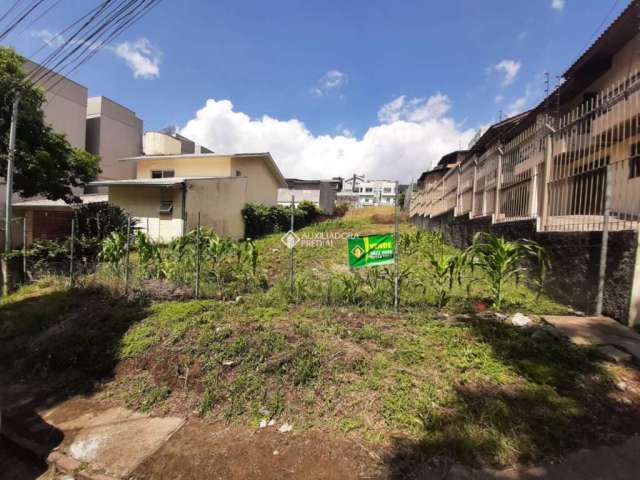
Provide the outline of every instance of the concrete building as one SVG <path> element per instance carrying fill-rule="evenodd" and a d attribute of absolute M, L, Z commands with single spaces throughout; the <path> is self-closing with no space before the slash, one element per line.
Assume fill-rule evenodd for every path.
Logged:
<path fill-rule="evenodd" d="M 73 147 L 85 150 L 100 157 L 100 166 L 102 170 L 99 179 L 107 180 L 135 178 L 135 165 L 118 161 L 124 157 L 139 156 L 142 152 L 143 122 L 130 110 L 105 97 L 89 97 L 87 88 L 65 77 L 47 70 L 49 74 L 46 81 L 36 83 L 45 90 L 46 101 L 43 106 L 44 119 L 56 132 L 64 134 Z M 13 227 L 14 246 L 22 246 L 23 218 L 28 246 L 35 240 L 61 238 L 69 235 L 73 207 L 60 200 L 54 201 L 38 197 L 30 198 L 22 198 L 15 193 L 13 200 L 15 222 Z M 95 188 L 74 187 L 73 191 L 85 203 L 105 202 L 107 198 L 103 189 L 102 193 Z M 0 217 L 4 216 L 6 187 L 3 181 L 0 185 Z M 40 66 L 27 60 L 24 71 L 31 72 Z"/>
<path fill-rule="evenodd" d="M 633 0 L 623 11 L 562 75 L 564 81 L 536 106 L 527 112 L 495 124 L 477 138 L 461 162 L 415 196 L 410 215 L 415 224 L 424 228 L 439 230 L 460 247 L 465 247 L 476 231 L 492 231 L 511 239 L 532 238 L 545 247 L 551 260 L 548 293 L 580 310 L 594 312 L 599 297 L 602 312 L 635 327 L 640 326 L 640 265 L 638 233 L 640 225 L 640 57 L 637 53 L 640 0 Z"/>
<path fill-rule="evenodd" d="M 359 177 L 355 176 L 351 178 L 344 179 L 342 191 L 338 192 L 336 200 L 337 203 L 345 203 L 357 208 L 372 206 L 390 206 L 395 205 L 396 189 L 396 182 L 387 180 L 368 180 L 364 177 Z"/>
<path fill-rule="evenodd" d="M 215 153 L 203 146 L 177 133 L 171 128 L 164 131 L 155 132 L 151 131 L 145 133 L 143 139 L 143 149 L 144 155 L 154 156 L 152 155 L 183 154 L 198 154 Z"/>
<path fill-rule="evenodd" d="M 292 196 L 294 197 L 296 206 L 303 201 L 307 201 L 313 203 L 322 212 L 332 216 L 334 210 L 336 197 L 341 184 L 340 180 L 305 180 L 290 178 L 286 180 L 288 188 L 279 189 L 278 194 L 278 204 L 283 205 L 290 205 Z"/>
<path fill-rule="evenodd" d="M 243 238 L 245 230 L 241 210 L 248 203 L 261 203 L 267 205 L 276 205 L 278 189 L 286 186 L 286 181 L 269 153 L 225 154 L 187 154 L 142 156 L 121 160 L 136 165 L 136 178 L 132 180 L 106 180 L 91 182 L 94 187 L 108 187 L 108 202 L 119 206 L 136 218 L 141 228 L 145 229 L 153 240 L 167 242 L 196 227 L 198 212 L 201 217 L 201 224 L 212 229 L 222 236 L 235 239 Z"/>
<path fill-rule="evenodd" d="M 100 156 L 101 160 L 100 164 L 102 171 L 98 178 L 103 180 L 135 179 L 135 164 L 118 161 L 123 158 L 142 155 L 143 121 L 131 110 L 103 96 L 96 96 L 88 99 L 86 111 L 86 136 L 85 149 L 92 154 Z"/>
<path fill-rule="evenodd" d="M 86 118 L 88 99 L 88 88 L 68 78 L 53 72 L 27 60 L 24 65 L 25 72 L 29 73 L 40 67 L 48 75 L 45 81 L 36 82 L 37 85 L 45 90 L 46 102 L 43 107 L 44 119 L 56 132 L 64 134 L 71 145 L 76 148 L 84 149 L 86 134 Z"/>

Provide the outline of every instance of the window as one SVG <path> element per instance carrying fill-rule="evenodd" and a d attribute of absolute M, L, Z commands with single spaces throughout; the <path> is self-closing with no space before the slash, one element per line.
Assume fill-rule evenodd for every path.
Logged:
<path fill-rule="evenodd" d="M 236 177 L 240 177 L 242 175 L 241 171 L 237 170 L 236 169 L 235 175 L 236 173 Z"/>
<path fill-rule="evenodd" d="M 629 161 L 629 178 L 635 178 L 640 177 L 640 143 L 636 143 L 631 145 L 631 149 Z"/>
<path fill-rule="evenodd" d="M 163 201 L 165 200 L 161 201 L 160 206 L 158 212 L 161 214 L 171 214 L 173 210 L 173 202 L 171 201 Z"/>
<path fill-rule="evenodd" d="M 175 174 L 174 170 L 152 170 L 151 173 L 151 178 L 154 179 L 167 178 L 171 178 L 175 176 Z"/>
<path fill-rule="evenodd" d="M 371 193 L 373 191 L 372 187 L 366 187 L 365 190 L 366 193 Z"/>
<path fill-rule="evenodd" d="M 354 187 L 353 190 L 354 193 L 358 193 L 360 192 L 360 188 L 358 187 Z"/>
<path fill-rule="evenodd" d="M 388 187 L 386 187 L 383 189 L 384 193 L 388 193 L 392 192 L 392 188 Z"/>

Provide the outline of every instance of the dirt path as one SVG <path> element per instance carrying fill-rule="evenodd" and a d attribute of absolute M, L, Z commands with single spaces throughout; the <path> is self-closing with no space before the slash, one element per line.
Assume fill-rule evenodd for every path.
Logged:
<path fill-rule="evenodd" d="M 235 479 L 258 478 L 266 480 L 274 479 L 349 479 L 380 478 L 384 477 L 380 451 L 348 440 L 338 440 L 319 432 L 297 433 L 279 433 L 275 427 L 255 430 L 208 423 L 198 420 L 191 420 L 154 454 L 132 473 L 135 479 L 171 478 L 176 480 L 215 479 Z"/>

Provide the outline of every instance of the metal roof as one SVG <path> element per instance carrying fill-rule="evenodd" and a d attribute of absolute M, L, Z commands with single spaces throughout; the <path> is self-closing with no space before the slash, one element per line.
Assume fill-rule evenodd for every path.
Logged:
<path fill-rule="evenodd" d="M 103 180 L 91 182 L 87 185 L 98 187 L 111 186 L 155 186 L 168 187 L 183 184 L 187 181 L 194 180 L 225 179 L 245 178 L 243 177 L 219 176 L 208 176 L 200 177 L 195 176 L 191 177 L 177 177 L 153 179 L 138 179 L 116 180 Z"/>
<path fill-rule="evenodd" d="M 108 201 L 108 195 L 101 195 L 95 194 L 93 195 L 83 195 L 79 196 L 81 202 L 77 203 L 68 203 L 61 199 L 57 200 L 41 199 L 32 199 L 13 203 L 13 207 L 18 208 L 52 207 L 69 207 L 78 206 L 82 204 L 103 203 Z"/>

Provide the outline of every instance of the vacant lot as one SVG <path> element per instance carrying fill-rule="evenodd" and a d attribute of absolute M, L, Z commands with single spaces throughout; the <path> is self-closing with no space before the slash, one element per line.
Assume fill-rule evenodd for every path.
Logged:
<path fill-rule="evenodd" d="M 302 246 L 296 250 L 296 280 L 291 294 L 286 280 L 288 255 L 277 234 L 257 241 L 259 288 L 232 300 L 162 301 L 139 289 L 122 298 L 103 277 L 85 278 L 73 291 L 55 277 L 25 288 L 0 303 L 0 363 L 8 373 L 5 381 L 43 382 L 59 394 L 91 393 L 103 400 L 158 414 L 198 415 L 207 421 L 221 421 L 245 427 L 274 419 L 292 424 L 294 430 L 349 439 L 388 451 L 387 460 L 399 472 L 427 459 L 460 461 L 472 465 L 504 466 L 556 458 L 581 447 L 617 441 L 624 435 L 640 430 L 637 389 L 638 373 L 632 368 L 607 365 L 591 350 L 571 345 L 542 327 L 518 328 L 489 315 L 475 316 L 474 305 L 486 302 L 487 290 L 480 272 L 464 271 L 462 284 L 455 284 L 446 308 L 435 309 L 436 295 L 430 284 L 431 272 L 422 252 L 430 240 L 405 241 L 402 259 L 402 313 L 396 317 L 391 310 L 392 286 L 390 272 L 383 269 L 353 274 L 346 266 L 346 241 L 340 240 L 321 246 Z M 503 310 L 534 314 L 561 313 L 566 309 L 532 290 L 525 278 L 508 283 Z M 365 234 L 390 231 L 387 217 L 334 219 L 299 232 L 303 239 L 344 232 Z M 413 233 L 412 226 L 401 226 L 408 239 Z M 615 388 L 623 380 L 628 389 Z"/>

